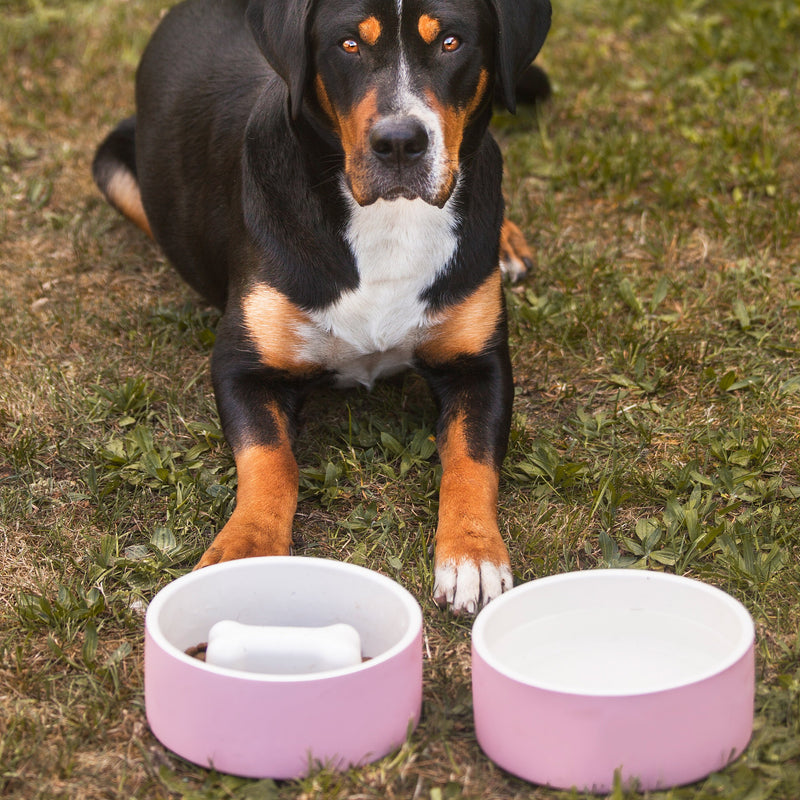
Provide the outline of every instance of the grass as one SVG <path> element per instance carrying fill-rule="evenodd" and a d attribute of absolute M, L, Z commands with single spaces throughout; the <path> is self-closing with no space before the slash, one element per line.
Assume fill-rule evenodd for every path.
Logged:
<path fill-rule="evenodd" d="M 473 734 L 469 677 L 469 621 L 438 612 L 432 605 L 430 551 L 439 467 L 429 439 L 436 419 L 427 390 L 413 375 L 369 393 L 326 394 L 310 401 L 298 450 L 302 495 L 295 528 L 296 552 L 362 563 L 397 578 L 421 600 L 426 620 L 425 701 L 421 725 L 399 752 L 344 776 L 323 770 L 298 783 L 249 782 L 194 767 L 164 750 L 147 730 L 142 699 L 142 612 L 154 592 L 191 567 L 232 506 L 235 485 L 231 457 L 220 435 L 206 368 L 217 316 L 197 303 L 157 251 L 102 203 L 88 177 L 93 148 L 106 129 L 132 109 L 132 77 L 138 57 L 163 7 L 160 0 L 9 0 L 0 27 L 0 284 L 0 796 L 32 798 L 376 798 L 573 800 L 583 795 L 527 785 L 496 768 L 481 754 Z M 537 267 L 525 282 L 508 290 L 517 391 L 511 449 L 502 474 L 501 517 L 518 582 L 571 569 L 640 566 L 694 576 L 725 589 L 746 603 L 757 625 L 757 703 L 754 739 L 739 762 L 695 785 L 648 795 L 659 800 L 796 800 L 800 795 L 800 649 L 799 456 L 800 168 L 796 155 L 800 92 L 795 43 L 800 35 L 800 10 L 794 0 L 655 0 L 649 3 L 560 0 L 542 59 L 555 83 L 554 101 L 539 114 L 499 115 L 494 128 L 506 154 L 509 209 L 535 248 Z M 610 797 L 636 796 L 621 786 Z"/>

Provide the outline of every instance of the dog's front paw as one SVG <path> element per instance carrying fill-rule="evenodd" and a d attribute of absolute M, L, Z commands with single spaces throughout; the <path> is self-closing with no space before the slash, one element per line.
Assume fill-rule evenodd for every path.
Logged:
<path fill-rule="evenodd" d="M 513 586 L 513 579 L 510 564 L 506 562 L 496 563 L 487 560 L 479 563 L 467 558 L 457 562 L 449 560 L 435 567 L 433 598 L 440 607 L 449 606 L 454 614 L 475 614 L 480 608 Z"/>
<path fill-rule="evenodd" d="M 288 555 L 290 551 L 291 532 L 283 532 L 279 535 L 256 523 L 238 520 L 235 513 L 218 534 L 203 555 L 195 569 L 226 561 L 261 556 Z"/>

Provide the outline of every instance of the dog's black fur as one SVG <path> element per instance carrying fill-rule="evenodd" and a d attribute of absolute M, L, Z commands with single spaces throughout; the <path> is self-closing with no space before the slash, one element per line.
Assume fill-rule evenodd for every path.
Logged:
<path fill-rule="evenodd" d="M 513 111 L 516 84 L 542 45 L 551 19 L 547 0 L 190 0 L 169 11 L 146 49 L 137 74 L 136 116 L 121 123 L 99 147 L 93 166 L 96 181 L 112 203 L 150 233 L 187 282 L 223 312 L 212 359 L 212 376 L 223 429 L 236 458 L 239 482 L 236 511 L 200 561 L 200 566 L 226 559 L 288 552 L 297 494 L 297 468 L 290 450 L 296 416 L 306 393 L 321 380 L 370 382 L 384 372 L 409 364 L 426 376 L 441 409 L 437 435 L 443 469 L 436 551 L 436 600 L 469 613 L 511 585 L 510 565 L 496 522 L 497 481 L 509 431 L 513 388 L 498 260 L 528 257 L 516 230 L 504 220 L 501 153 L 487 129 L 495 96 Z M 539 94 L 550 92 L 546 79 L 537 72 Z"/>

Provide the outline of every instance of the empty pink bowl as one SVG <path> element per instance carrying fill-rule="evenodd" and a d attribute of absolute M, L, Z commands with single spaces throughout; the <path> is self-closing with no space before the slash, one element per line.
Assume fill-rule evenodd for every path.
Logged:
<path fill-rule="evenodd" d="M 478 740 L 486 755 L 505 770 L 532 782 L 559 788 L 605 793 L 611 790 L 617 770 L 624 784 L 635 782 L 646 791 L 694 782 L 727 765 L 743 751 L 751 737 L 754 705 L 754 627 L 748 611 L 728 594 L 698 581 L 655 572 L 635 570 L 589 570 L 539 579 L 518 587 L 489 604 L 475 620 L 472 638 L 472 677 L 475 725 Z"/>
<path fill-rule="evenodd" d="M 422 694 L 422 615 L 417 601 L 395 581 L 362 567 L 323 559 L 292 557 L 266 557 L 227 562 L 184 575 L 161 590 L 148 606 L 145 627 L 145 701 L 147 718 L 154 735 L 169 749 L 195 764 L 246 777 L 284 779 L 301 777 L 319 765 L 340 769 L 376 760 L 400 746 L 419 719 Z M 209 665 L 185 653 L 186 649 L 207 641 L 210 626 L 224 618 L 252 625 L 319 627 L 341 622 L 354 626 L 360 635 L 365 662 L 355 666 L 311 674 L 273 675 L 252 673 Z"/>

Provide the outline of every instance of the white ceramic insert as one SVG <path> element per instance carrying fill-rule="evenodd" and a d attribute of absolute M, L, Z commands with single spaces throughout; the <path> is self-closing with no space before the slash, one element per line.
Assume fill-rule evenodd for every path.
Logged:
<path fill-rule="evenodd" d="M 261 674 L 300 674 L 326 671 L 355 666 L 363 662 L 360 637 L 356 629 L 344 622 L 322 627 L 300 627 L 248 625 L 231 620 L 221 620 L 212 626 L 209 633 L 205 659 L 208 664 Z"/>

